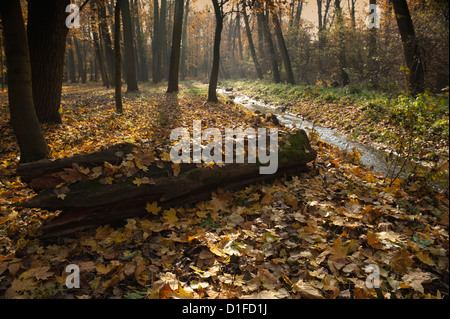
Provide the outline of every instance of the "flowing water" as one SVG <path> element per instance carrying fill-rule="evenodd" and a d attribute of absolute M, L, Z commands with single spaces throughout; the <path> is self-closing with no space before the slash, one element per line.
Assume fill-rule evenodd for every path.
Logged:
<path fill-rule="evenodd" d="M 399 177 L 403 178 L 407 177 L 414 168 L 415 164 L 411 162 L 407 162 L 405 166 L 400 170 L 400 164 L 395 170 L 389 164 L 387 160 L 387 152 L 356 141 L 348 137 L 338 133 L 335 129 L 323 127 L 294 114 L 283 112 L 282 108 L 267 104 L 259 100 L 253 99 L 244 95 L 222 89 L 217 89 L 218 93 L 234 98 L 235 103 L 240 104 L 253 111 L 258 111 L 263 114 L 272 113 L 278 118 L 279 122 L 288 127 L 294 127 L 301 128 L 308 132 L 309 129 L 314 129 L 317 133 L 320 140 L 337 147 L 342 150 L 352 151 L 354 149 L 361 152 L 360 160 L 362 164 L 370 168 L 376 172 L 381 173 L 385 175 L 389 174 L 389 177 L 396 177 L 399 170 L 400 172 Z M 403 165 L 404 160 L 400 158 L 395 159 Z M 390 157 L 391 164 L 393 159 Z"/>

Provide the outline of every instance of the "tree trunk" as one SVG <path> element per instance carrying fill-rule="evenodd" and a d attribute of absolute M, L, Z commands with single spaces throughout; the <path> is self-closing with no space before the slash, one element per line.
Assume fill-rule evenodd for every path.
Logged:
<path fill-rule="evenodd" d="M 108 27 L 105 4 L 103 0 L 96 0 L 98 7 L 98 14 L 99 26 L 100 36 L 104 45 L 105 57 L 107 68 L 111 82 L 113 81 L 115 69 L 114 63 L 114 59 L 113 45 Z"/>
<path fill-rule="evenodd" d="M 415 95 L 424 91 L 424 74 L 423 63 L 420 55 L 419 46 L 415 34 L 414 28 L 406 0 L 393 0 L 392 2 L 398 27 L 401 38 L 403 44 L 403 48 L 406 65 L 409 70 L 409 84 L 411 93 Z"/>
<path fill-rule="evenodd" d="M 275 32 L 280 49 L 281 54 L 285 69 L 287 80 L 287 82 L 291 84 L 295 84 L 295 81 L 288 50 L 283 36 L 281 27 L 280 22 L 276 14 L 272 13 L 272 18 L 274 25 Z"/>
<path fill-rule="evenodd" d="M 278 63 L 276 57 L 275 48 L 273 43 L 269 25 L 268 16 L 263 13 L 257 13 L 262 15 L 263 26 L 264 32 L 264 38 L 266 42 L 269 57 L 272 68 L 272 72 L 273 80 L 276 84 L 277 83 L 281 82 Z"/>
<path fill-rule="evenodd" d="M 175 0 L 174 16 L 174 20 L 172 38 L 172 42 L 170 60 L 169 71 L 168 88 L 167 93 L 177 92 L 178 90 L 179 68 L 180 64 L 182 28 L 183 22 L 183 18 L 184 0 Z"/>
<path fill-rule="evenodd" d="M 181 65 L 180 76 L 181 80 L 185 80 L 186 74 L 186 66 L 187 46 L 187 23 L 190 9 L 189 4 L 190 0 L 186 0 L 185 10 L 185 14 L 183 22 L 182 44 L 181 51 Z"/>
<path fill-rule="evenodd" d="M 28 3 L 28 23 L 27 27 L 32 73 L 33 98 L 37 116 L 41 123 L 51 122 L 56 123 L 61 123 L 61 118 L 59 110 L 61 99 L 66 39 L 68 29 L 65 24 L 66 15 L 65 10 L 66 6 L 70 4 L 70 0 L 30 0 Z"/>
<path fill-rule="evenodd" d="M 137 1 L 137 0 L 134 3 L 134 7 L 136 27 L 137 49 L 141 65 L 139 73 L 140 74 L 140 78 L 143 82 L 147 82 L 149 80 L 148 69 L 146 47 L 144 38 L 141 29 L 141 21 L 139 18 L 139 5 Z"/>
<path fill-rule="evenodd" d="M 74 163 L 62 171 L 53 173 L 51 177 L 56 179 L 61 178 L 67 184 L 57 189 L 53 187 L 56 181 L 49 184 L 49 188 L 45 189 L 32 199 L 19 205 L 26 207 L 38 207 L 48 209 L 63 209 L 62 213 L 44 225 L 42 229 L 46 237 L 70 233 L 85 228 L 113 222 L 148 213 L 145 209 L 146 203 L 157 201 L 159 206 L 166 208 L 192 203 L 201 200 L 206 200 L 211 196 L 211 191 L 219 187 L 225 190 L 234 189 L 253 183 L 272 180 L 278 177 L 307 170 L 307 163 L 315 159 L 317 153 L 311 148 L 306 134 L 302 129 L 288 137 L 289 144 L 281 145 L 278 152 L 278 168 L 275 174 L 260 174 L 261 163 L 230 163 L 223 166 L 199 167 L 193 163 L 185 163 L 179 164 L 180 172 L 175 176 L 170 162 L 162 162 L 148 166 L 145 172 L 139 171 L 128 177 L 122 174 L 120 180 L 106 185 L 101 180 L 111 174 L 110 168 L 119 170 L 119 166 L 106 166 L 94 164 L 99 175 L 93 177 L 82 173 L 79 166 Z M 147 178 L 148 182 L 138 186 L 135 182 L 137 178 Z M 53 162 L 45 161 L 45 165 L 61 165 L 57 161 Z M 139 150 L 129 155 L 145 154 L 145 150 Z M 60 197 L 61 191 L 65 194 L 64 199 Z M 122 152 L 123 159 L 127 156 L 126 152 Z M 78 156 L 78 160 L 82 160 L 82 156 Z M 26 172 L 27 168 L 20 171 Z M 110 154 L 110 150 L 104 150 Z"/>
<path fill-rule="evenodd" d="M 214 40 L 213 53 L 213 61 L 208 90 L 208 95 L 207 102 L 218 102 L 216 89 L 217 89 L 219 71 L 220 61 L 220 47 L 221 37 L 223 26 L 223 14 L 219 5 L 218 0 L 212 0 L 214 8 L 216 23 Z"/>
<path fill-rule="evenodd" d="M 20 151 L 20 162 L 31 162 L 49 157 L 49 152 L 44 135 L 39 124 L 33 103 L 31 66 L 26 31 L 19 0 L 9 0 L 7 1 L 0 1 L 0 15 L 2 20 L 6 62 L 8 73 L 8 95 L 10 114 L 10 121 L 19 145 Z"/>
<path fill-rule="evenodd" d="M 133 35 L 132 28 L 130 11 L 129 6 L 129 0 L 122 0 L 121 9 L 123 25 L 125 57 L 125 62 L 126 70 L 125 74 L 127 85 L 127 91 L 138 91 L 138 87 L 136 71 L 136 63 L 134 53 Z"/>
<path fill-rule="evenodd" d="M 97 81 L 97 66 L 99 66 L 103 84 L 108 89 L 110 85 L 110 80 L 108 76 L 107 68 L 105 64 L 105 60 L 101 49 L 100 40 L 98 32 L 98 26 L 94 15 L 90 15 L 90 22 L 94 45 L 94 50 L 97 63 L 95 65 L 95 81 Z M 94 2 L 90 2 L 91 9 L 94 9 Z"/>
<path fill-rule="evenodd" d="M 160 34 L 159 38 L 160 52 L 160 60 L 162 72 L 162 77 L 167 80 L 168 70 L 168 55 L 167 50 L 168 52 L 167 43 L 168 43 L 167 38 L 167 24 L 166 26 L 167 18 L 167 0 L 161 0 L 160 12 L 159 23 L 160 24 L 159 28 Z"/>
<path fill-rule="evenodd" d="M 159 7 L 158 0 L 153 0 L 154 20 L 153 29 L 152 52 L 152 79 L 153 83 L 159 83 L 161 80 L 161 65 L 160 34 L 159 11 Z"/>
<path fill-rule="evenodd" d="M 116 112 L 122 115 L 123 109 L 122 103 L 121 80 L 121 63 L 120 40 L 120 14 L 122 2 L 123 0 L 117 0 L 116 3 L 114 15 L 114 45 L 115 67 L 115 78 L 114 76 L 115 84 L 115 96 Z"/>
<path fill-rule="evenodd" d="M 87 76 L 86 75 L 86 71 L 84 67 L 83 59 L 81 51 L 80 46 L 76 37 L 73 37 L 73 42 L 74 44 L 77 57 L 77 61 L 78 73 L 80 80 L 81 78 L 81 83 L 86 83 Z"/>
<path fill-rule="evenodd" d="M 246 10 L 246 6 L 244 3 L 243 8 L 243 15 L 245 27 L 245 29 L 248 41 L 249 47 L 251 53 L 252 59 L 254 63 L 256 72 L 259 79 L 263 79 L 263 74 L 261 68 L 259 64 L 258 59 L 254 45 L 250 28 L 248 16 Z"/>
<path fill-rule="evenodd" d="M 375 26 L 375 21 L 373 21 L 373 26 L 369 30 L 368 56 L 368 61 L 369 79 L 375 89 L 378 84 L 378 69 L 377 48 L 377 30 Z M 369 5 L 376 5 L 376 0 L 369 0 Z"/>
<path fill-rule="evenodd" d="M 71 83 L 75 83 L 77 82 L 76 78 L 76 74 L 75 63 L 73 47 L 72 38 L 70 37 L 67 38 L 68 48 L 68 68 L 69 78 Z"/>
<path fill-rule="evenodd" d="M 342 86 L 348 85 L 350 81 L 349 76 L 345 69 L 346 67 L 346 57 L 344 37 L 344 23 L 342 9 L 340 6 L 341 0 L 335 0 L 335 11 L 336 27 L 338 31 L 338 40 L 339 54 L 338 58 L 340 67 L 340 74 Z"/>

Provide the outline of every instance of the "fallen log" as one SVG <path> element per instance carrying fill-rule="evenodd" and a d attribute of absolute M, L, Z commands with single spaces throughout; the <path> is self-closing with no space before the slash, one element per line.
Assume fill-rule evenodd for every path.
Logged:
<path fill-rule="evenodd" d="M 46 223 L 41 229 L 45 237 L 67 234 L 87 228 L 146 214 L 145 203 L 156 201 L 164 208 L 187 204 L 210 198 L 211 191 L 219 187 L 225 190 L 233 189 L 256 182 L 267 181 L 286 174 L 294 174 L 307 169 L 307 163 L 315 159 L 316 153 L 311 147 L 306 134 L 302 129 L 294 134 L 286 137 L 286 142 L 278 148 L 278 169 L 275 174 L 261 175 L 259 169 L 262 164 L 258 163 L 226 164 L 222 166 L 214 165 L 209 167 L 199 164 L 184 164 L 174 165 L 170 162 L 158 162 L 149 164 L 152 160 L 151 155 L 142 150 L 135 150 L 123 155 L 124 160 L 119 167 L 106 162 L 102 168 L 95 167 L 90 170 L 79 166 L 70 159 L 65 159 L 65 163 L 72 163 L 73 168 L 63 167 L 65 171 L 72 170 L 68 176 L 70 183 L 49 187 L 31 199 L 18 205 L 25 207 L 34 207 L 52 210 L 63 210 L 59 215 Z M 58 173 L 49 167 L 53 165 L 47 162 L 48 167 L 43 170 Z M 82 164 L 90 162 L 83 159 Z M 96 179 L 91 176 L 94 171 Z M 29 177 L 33 174 L 24 173 Z"/>
<path fill-rule="evenodd" d="M 92 167 L 102 165 L 105 161 L 114 164 L 122 162 L 122 154 L 126 154 L 131 153 L 133 149 L 138 148 L 138 146 L 130 143 L 121 143 L 95 152 L 84 154 L 79 154 L 69 157 L 54 160 L 50 159 L 41 160 L 34 162 L 19 164 L 16 173 L 23 181 L 28 182 L 33 190 L 38 191 L 57 185 L 65 181 L 61 177 L 61 173 L 66 168 L 72 168 L 74 164 L 81 166 Z"/>

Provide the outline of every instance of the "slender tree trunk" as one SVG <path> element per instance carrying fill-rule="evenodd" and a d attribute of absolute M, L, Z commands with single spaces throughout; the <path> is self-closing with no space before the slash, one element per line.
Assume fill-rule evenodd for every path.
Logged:
<path fill-rule="evenodd" d="M 263 17 L 264 39 L 265 39 L 272 68 L 272 72 L 273 80 L 276 84 L 277 83 L 281 82 L 278 63 L 276 57 L 275 48 L 273 43 L 269 25 L 268 17 L 262 13 Z"/>
<path fill-rule="evenodd" d="M 82 54 L 81 51 L 80 46 L 76 37 L 73 37 L 73 41 L 75 48 L 77 59 L 78 75 L 81 80 L 81 83 L 86 83 L 86 71 L 84 67 Z"/>
<path fill-rule="evenodd" d="M 99 26 L 100 36 L 104 45 L 105 56 L 105 60 L 110 79 L 112 84 L 114 76 L 115 68 L 114 63 L 114 57 L 113 46 L 108 26 L 106 13 L 105 0 L 96 0 L 98 8 L 98 14 Z"/>
<path fill-rule="evenodd" d="M 121 0 L 120 9 L 122 16 L 123 26 L 124 40 L 125 62 L 126 69 L 125 70 L 125 74 L 127 85 L 127 91 L 138 91 L 138 87 L 136 71 L 136 64 L 134 52 L 133 35 L 132 28 L 130 11 L 129 6 L 129 0 Z"/>
<path fill-rule="evenodd" d="M 122 102 L 121 81 L 121 63 L 120 40 L 120 14 L 122 2 L 123 0 L 117 0 L 116 3 L 114 15 L 114 44 L 115 66 L 115 94 L 116 112 L 120 114 L 123 112 Z"/>
<path fill-rule="evenodd" d="M 345 69 L 346 67 L 346 57 L 344 37 L 344 25 L 342 9 L 340 6 L 341 0 L 335 0 L 335 11 L 336 27 L 338 31 L 338 36 L 339 56 L 338 56 L 340 67 L 340 74 L 342 83 L 342 87 L 348 85 L 350 81 L 348 74 Z"/>
<path fill-rule="evenodd" d="M 423 63 L 421 58 L 418 44 L 408 6 L 406 0 L 393 0 L 392 2 L 396 18 L 399 31 L 403 45 L 403 48 L 406 65 L 409 70 L 409 84 L 411 93 L 416 94 L 424 91 L 424 74 Z"/>
<path fill-rule="evenodd" d="M 216 89 L 217 89 L 219 71 L 220 61 L 220 45 L 223 26 L 223 14 L 219 5 L 218 0 L 212 0 L 216 19 L 216 23 L 214 40 L 213 55 L 213 61 L 208 90 L 208 97 L 207 102 L 218 102 Z"/>
<path fill-rule="evenodd" d="M 373 25 L 374 26 L 369 29 L 369 33 L 368 56 L 368 62 L 369 78 L 371 82 L 374 87 L 377 87 L 377 82 L 378 63 L 376 55 L 377 55 L 377 30 L 375 26 Z M 376 0 L 369 0 L 369 4 L 374 5 L 376 5 Z M 375 21 L 372 22 L 375 24 Z"/>
<path fill-rule="evenodd" d="M 142 81 L 147 82 L 149 79 L 147 60 L 147 54 L 145 42 L 141 29 L 141 21 L 139 18 L 139 5 L 137 1 L 135 1 L 134 4 L 135 17 L 136 27 L 136 34 L 137 42 L 138 54 L 140 61 L 141 66 L 140 69 L 140 77 Z"/>
<path fill-rule="evenodd" d="M 68 29 L 65 24 L 66 14 L 65 9 L 71 0 L 30 0 L 28 3 L 28 23 L 27 27 L 32 73 L 33 98 L 37 116 L 41 123 L 48 122 L 61 123 L 61 117 L 59 111 L 61 99 L 66 39 Z"/>
<path fill-rule="evenodd" d="M 241 22 L 240 18 L 241 14 L 239 10 L 239 3 L 237 3 L 237 10 L 238 10 L 236 18 L 236 31 L 238 39 L 239 56 L 241 60 L 244 58 L 243 54 L 243 50 L 241 32 Z"/>
<path fill-rule="evenodd" d="M 95 81 L 97 81 L 97 65 L 100 69 L 100 71 L 102 79 L 103 85 L 109 88 L 110 84 L 110 81 L 108 75 L 107 69 L 105 65 L 105 61 L 102 50 L 101 49 L 100 41 L 98 32 L 98 28 L 97 24 L 95 20 L 95 16 L 91 14 L 90 18 L 91 26 L 91 30 L 93 35 L 94 49 L 95 54 L 97 63 L 95 65 Z M 92 2 L 90 4 L 92 10 L 94 7 L 94 3 Z"/>
<path fill-rule="evenodd" d="M 167 0 L 161 0 L 160 13 L 159 23 L 160 23 L 159 31 L 160 31 L 159 43 L 161 52 L 160 58 L 160 62 L 162 66 L 162 77 L 167 80 L 168 70 L 168 55 L 167 50 L 168 52 L 167 43 L 168 43 L 167 38 L 167 24 L 166 26 L 167 18 Z"/>
<path fill-rule="evenodd" d="M 272 13 L 272 18 L 277 39 L 280 49 L 282 59 L 284 64 L 287 80 L 287 82 L 291 84 L 295 84 L 295 81 L 293 72 L 290 59 L 288 50 L 283 36 L 281 27 L 280 22 L 276 14 Z"/>
<path fill-rule="evenodd" d="M 159 83 L 161 80 L 161 67 L 160 44 L 160 34 L 159 11 L 159 7 L 158 0 L 153 0 L 154 20 L 153 30 L 152 51 L 152 79 L 153 83 Z"/>
<path fill-rule="evenodd" d="M 254 64 L 258 79 L 262 79 L 263 78 L 263 74 L 259 64 L 258 59 L 254 45 L 250 28 L 248 16 L 246 10 L 246 6 L 244 3 L 243 8 L 243 15 L 245 27 L 245 29 L 248 41 L 249 47 Z"/>
<path fill-rule="evenodd" d="M 31 162 L 49 157 L 49 151 L 34 108 L 32 89 L 32 80 L 30 58 L 26 32 L 20 4 L 20 0 L 10 0 L 6 1 L 0 1 L 0 14 L 2 21 L 5 44 L 5 53 L 8 72 L 8 94 L 10 114 L 10 120 L 20 148 L 20 162 Z"/>
<path fill-rule="evenodd" d="M 189 6 L 190 0 L 186 0 L 185 9 L 185 14 L 183 22 L 182 44 L 181 55 L 181 65 L 180 76 L 181 80 L 185 80 L 186 74 L 186 66 L 187 46 L 187 24 L 190 8 Z"/>
<path fill-rule="evenodd" d="M 178 91 L 179 68 L 180 64 L 181 46 L 182 28 L 183 22 L 183 18 L 184 0 L 175 0 L 174 16 L 174 20 L 172 36 L 172 42 L 170 60 L 169 71 L 168 88 L 167 92 L 169 93 Z"/>
<path fill-rule="evenodd" d="M 69 78 L 71 83 L 75 83 L 77 82 L 76 77 L 75 60 L 74 58 L 73 47 L 72 38 L 70 37 L 67 38 L 68 48 L 68 68 Z"/>

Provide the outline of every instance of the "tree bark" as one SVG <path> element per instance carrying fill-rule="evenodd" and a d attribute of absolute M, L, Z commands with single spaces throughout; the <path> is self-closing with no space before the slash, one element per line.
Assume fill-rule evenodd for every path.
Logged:
<path fill-rule="evenodd" d="M 120 14 L 122 2 L 123 0 L 117 0 L 116 3 L 114 15 L 114 45 L 115 67 L 115 96 L 116 112 L 120 114 L 123 112 L 122 100 L 121 83 L 121 63 L 120 40 Z"/>
<path fill-rule="evenodd" d="M 220 48 L 221 38 L 223 26 L 223 15 L 222 8 L 219 4 L 218 0 L 212 0 L 214 8 L 216 23 L 214 40 L 213 53 L 213 61 L 208 90 L 208 95 L 207 102 L 218 102 L 216 89 L 217 89 L 219 71 L 220 61 Z"/>
<path fill-rule="evenodd" d="M 274 25 L 275 32 L 280 49 L 281 55 L 285 69 L 287 80 L 287 82 L 291 84 L 295 84 L 295 80 L 291 64 L 291 62 L 288 50 L 283 36 L 281 27 L 280 22 L 276 14 L 272 12 L 272 18 Z"/>
<path fill-rule="evenodd" d="M 77 58 L 78 75 L 81 80 L 81 83 L 86 83 L 87 78 L 86 71 L 84 67 L 82 52 L 81 51 L 80 46 L 76 37 L 73 37 L 73 43 L 75 47 L 75 50 Z"/>
<path fill-rule="evenodd" d="M 59 111 L 61 99 L 66 39 L 68 29 L 65 24 L 66 15 L 65 10 L 66 6 L 70 4 L 70 0 L 30 0 L 28 3 L 28 23 L 27 27 L 32 73 L 33 98 L 38 120 L 42 123 L 50 122 L 57 123 L 61 123 L 61 117 Z"/>
<path fill-rule="evenodd" d="M 263 75 L 258 59 L 254 45 L 250 28 L 248 16 L 246 10 L 246 6 L 247 5 L 243 4 L 243 15 L 246 33 L 250 51 L 251 53 L 252 59 L 254 63 L 257 76 L 259 79 L 263 79 Z"/>
<path fill-rule="evenodd" d="M 94 50 L 97 63 L 95 70 L 96 74 L 95 79 L 97 82 L 97 64 L 100 69 L 103 85 L 108 88 L 109 88 L 111 82 L 109 78 L 107 68 L 105 64 L 105 60 L 101 48 L 99 35 L 98 30 L 97 22 L 94 15 L 90 15 L 90 21 L 93 38 L 94 46 Z M 92 10 L 94 7 L 94 2 L 90 2 Z"/>
<path fill-rule="evenodd" d="M 126 69 L 125 70 L 125 74 L 127 85 L 127 91 L 139 91 L 138 87 L 136 71 L 136 64 L 134 52 L 133 35 L 129 5 L 129 0 L 121 0 L 122 2 L 120 6 L 122 15 L 123 26 L 124 40 L 125 62 Z"/>
<path fill-rule="evenodd" d="M 160 12 L 159 23 L 160 24 L 159 28 L 160 34 L 159 38 L 160 54 L 160 60 L 162 73 L 162 77 L 167 80 L 168 70 L 168 55 L 167 50 L 168 52 L 167 29 L 167 0 L 161 0 Z"/>
<path fill-rule="evenodd" d="M 158 0 L 153 0 L 153 6 L 154 20 L 153 29 L 152 52 L 152 79 L 153 83 L 159 83 L 161 80 L 161 57 L 160 34 L 159 11 L 159 7 Z"/>
<path fill-rule="evenodd" d="M 267 14 L 261 13 L 257 13 L 262 15 L 262 19 L 264 32 L 264 37 L 267 47 L 269 57 L 272 68 L 272 72 L 273 80 L 276 84 L 277 83 L 281 82 L 281 78 L 280 76 L 278 63 L 276 57 L 275 48 L 272 39 L 272 35 L 271 35 L 269 23 Z"/>
<path fill-rule="evenodd" d="M 76 77 L 76 72 L 75 63 L 73 45 L 71 36 L 67 38 L 68 50 L 68 68 L 69 78 L 71 83 L 75 83 L 77 82 Z"/>
<path fill-rule="evenodd" d="M 409 84 L 411 93 L 415 95 L 424 91 L 424 73 L 423 62 L 420 54 L 419 47 L 408 6 L 406 0 L 393 0 L 392 2 L 400 35 L 401 37 L 406 65 L 409 71 Z"/>
<path fill-rule="evenodd" d="M 172 42 L 170 60 L 169 70 L 168 87 L 167 93 L 177 92 L 178 90 L 179 69 L 180 65 L 181 45 L 182 30 L 183 22 L 183 18 L 184 0 L 175 0 L 174 16 L 174 20 L 172 36 Z"/>
<path fill-rule="evenodd" d="M 370 28 L 369 27 L 369 32 L 368 55 L 368 61 L 369 79 L 373 86 L 376 88 L 378 84 L 378 70 L 377 49 L 377 30 L 375 26 L 374 26 Z M 369 4 L 374 5 L 376 5 L 376 0 L 369 0 Z M 372 22 L 375 23 L 375 21 Z"/>
<path fill-rule="evenodd" d="M 140 61 L 141 66 L 139 72 L 141 81 L 146 82 L 149 80 L 148 68 L 147 59 L 147 54 L 145 42 L 141 29 L 141 21 L 139 17 L 140 12 L 139 11 L 139 4 L 137 0 L 134 3 L 135 21 L 136 25 L 137 51 Z"/>
<path fill-rule="evenodd" d="M 340 68 L 340 74 L 342 86 L 348 85 L 350 81 L 349 76 L 345 69 L 347 65 L 346 61 L 346 57 L 344 37 L 344 23 L 342 9 L 340 5 L 341 0 L 335 0 L 335 11 L 336 27 L 338 31 L 338 44 L 339 50 L 338 57 Z"/>
<path fill-rule="evenodd" d="M 26 31 L 19 0 L 0 1 L 0 15 L 2 20 L 5 50 L 6 63 L 8 72 L 8 95 L 10 114 L 10 120 L 20 148 L 20 162 L 31 162 L 49 157 L 49 151 L 34 108 L 32 89 L 32 79 L 29 50 Z"/>
<path fill-rule="evenodd" d="M 100 36 L 102 40 L 104 47 L 105 57 L 107 68 L 109 74 L 109 78 L 113 83 L 115 69 L 114 62 L 114 58 L 115 60 L 113 49 L 113 45 L 108 27 L 106 12 L 106 8 L 105 5 L 104 0 L 96 0 L 98 8 L 98 15 Z"/>
<path fill-rule="evenodd" d="M 189 6 L 190 0 L 186 0 L 185 10 L 185 14 L 183 22 L 182 44 L 181 51 L 181 65 L 180 76 L 181 80 L 185 80 L 186 76 L 186 66 L 187 46 L 187 25 L 190 8 Z"/>

